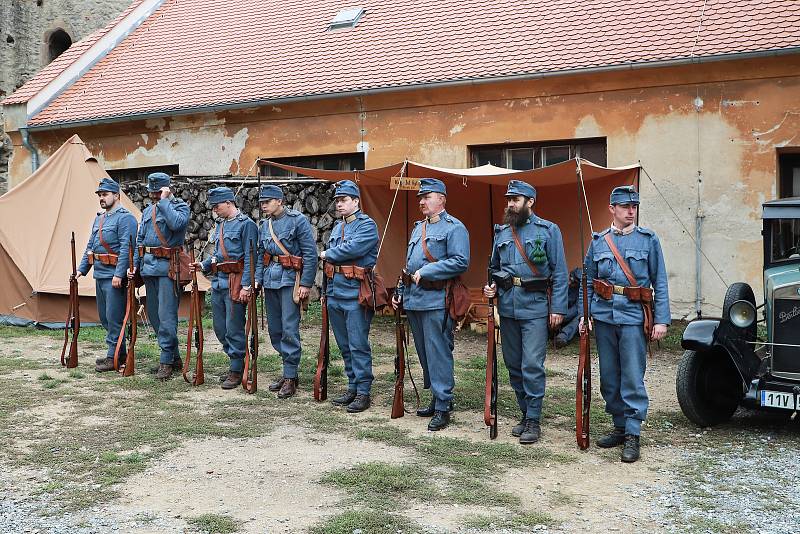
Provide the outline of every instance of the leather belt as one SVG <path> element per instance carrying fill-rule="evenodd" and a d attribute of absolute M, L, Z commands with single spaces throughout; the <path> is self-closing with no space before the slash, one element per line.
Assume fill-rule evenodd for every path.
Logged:
<path fill-rule="evenodd" d="M 174 253 L 176 249 L 172 248 L 158 246 L 158 247 L 139 246 L 139 253 L 141 257 L 145 254 L 149 254 L 154 256 L 158 258 L 166 259 L 170 259 Z"/>
<path fill-rule="evenodd" d="M 417 285 L 424 290 L 440 290 L 445 289 L 447 284 L 448 280 L 427 280 L 421 278 Z M 409 286 L 414 283 L 413 279 L 405 268 L 402 273 L 402 278 L 404 285 Z"/>

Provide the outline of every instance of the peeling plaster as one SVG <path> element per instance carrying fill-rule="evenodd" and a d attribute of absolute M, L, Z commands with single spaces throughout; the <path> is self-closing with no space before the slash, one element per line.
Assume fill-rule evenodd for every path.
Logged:
<path fill-rule="evenodd" d="M 466 125 L 463 123 L 459 123 L 455 125 L 449 131 L 451 136 L 455 135 L 459 133 L 463 130 Z"/>
<path fill-rule="evenodd" d="M 578 123 L 575 129 L 574 138 L 598 137 L 602 137 L 604 134 L 594 115 L 586 115 Z"/>

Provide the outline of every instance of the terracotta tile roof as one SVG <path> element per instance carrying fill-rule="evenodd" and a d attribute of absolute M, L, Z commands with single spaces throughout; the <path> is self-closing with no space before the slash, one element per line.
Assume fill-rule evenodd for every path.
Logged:
<path fill-rule="evenodd" d="M 365 90 L 557 72 L 684 59 L 786 50 L 800 47 L 800 11 L 797 0 L 708 0 L 698 34 L 704 0 L 544 0 L 534 3 L 511 0 L 273 0 L 165 0 L 164 5 L 93 68 L 29 122 L 31 126 L 173 112 L 291 98 L 314 97 Z M 328 32 L 327 25 L 339 9 L 357 4 L 367 9 L 355 28 Z"/>
<path fill-rule="evenodd" d="M 99 40 L 143 0 L 137 0 L 104 27 L 90 34 L 81 40 L 74 43 L 65 51 L 31 78 L 9 97 L 0 102 L 3 105 L 22 103 L 26 102 L 58 76 L 62 72 L 67 68 L 95 43 Z"/>

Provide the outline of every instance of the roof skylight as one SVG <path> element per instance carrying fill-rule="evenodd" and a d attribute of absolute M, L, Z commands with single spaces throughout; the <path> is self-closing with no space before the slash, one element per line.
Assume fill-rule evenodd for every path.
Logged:
<path fill-rule="evenodd" d="M 339 11 L 329 24 L 328 30 L 333 30 L 337 29 L 354 27 L 365 12 L 364 7 L 356 7 L 352 8 L 346 8 Z"/>

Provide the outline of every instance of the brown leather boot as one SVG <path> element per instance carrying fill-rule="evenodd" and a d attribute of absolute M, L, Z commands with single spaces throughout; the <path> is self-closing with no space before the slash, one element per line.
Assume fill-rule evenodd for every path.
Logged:
<path fill-rule="evenodd" d="M 156 374 L 156 379 L 161 380 L 167 380 L 171 378 L 173 373 L 173 368 L 172 364 L 159 364 L 158 370 Z"/>
<path fill-rule="evenodd" d="M 114 371 L 114 367 L 113 358 L 105 358 L 103 362 L 97 363 L 95 368 L 96 372 L 105 372 Z"/>
<path fill-rule="evenodd" d="M 282 386 L 277 396 L 279 399 L 283 399 L 291 397 L 296 393 L 297 383 L 297 378 L 291 379 L 286 377 Z"/>
<path fill-rule="evenodd" d="M 221 385 L 222 389 L 228 390 L 236 388 L 241 385 L 242 381 L 242 373 L 238 372 L 230 371 L 227 376 L 225 380 Z"/>

